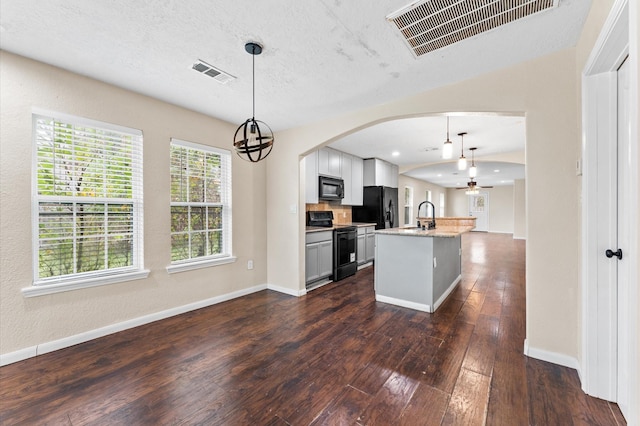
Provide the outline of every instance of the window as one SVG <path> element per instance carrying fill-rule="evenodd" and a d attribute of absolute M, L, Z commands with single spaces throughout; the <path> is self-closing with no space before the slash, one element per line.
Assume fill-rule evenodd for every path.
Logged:
<path fill-rule="evenodd" d="M 143 270 L 142 227 L 142 135 L 140 131 L 65 115 L 45 113 L 33 115 L 33 129 L 35 152 L 33 212 L 34 228 L 34 286 L 56 285 L 57 291 L 67 290 L 59 284 L 74 284 L 75 288 L 142 277 L 130 273 Z M 121 279 L 112 279 L 120 274 Z M 39 292 L 45 294 L 53 291 Z"/>
<path fill-rule="evenodd" d="M 404 202 L 404 225 L 411 225 L 413 221 L 413 187 L 405 187 Z"/>
<path fill-rule="evenodd" d="M 440 203 L 439 210 L 439 215 L 440 217 L 444 217 L 445 215 L 445 195 L 444 193 L 440 193 L 439 196 L 439 205 Z"/>
<path fill-rule="evenodd" d="M 229 151 L 172 139 L 171 146 L 171 163 L 170 167 L 171 181 L 171 261 L 174 266 L 168 267 L 169 273 L 192 268 L 179 266 L 188 263 L 197 263 L 199 267 L 236 260 L 231 255 L 231 156 Z"/>

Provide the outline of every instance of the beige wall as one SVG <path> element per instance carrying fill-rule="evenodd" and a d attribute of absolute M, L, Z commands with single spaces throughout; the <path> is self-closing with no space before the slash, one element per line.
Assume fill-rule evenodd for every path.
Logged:
<path fill-rule="evenodd" d="M 0 59 L 0 165 L 2 185 L 0 215 L 0 353 L 4 354 L 135 318 L 266 283 L 267 273 L 266 253 L 265 184 L 266 165 L 250 164 L 233 155 L 233 253 L 239 258 L 236 263 L 168 275 L 165 268 L 170 262 L 169 165 L 169 142 L 171 137 L 229 149 L 235 129 L 233 125 L 187 110 L 2 51 Z M 32 139 L 31 122 L 32 106 L 143 130 L 144 137 L 144 234 L 145 267 L 151 271 L 148 279 L 127 282 L 25 299 L 20 290 L 32 284 L 31 195 L 31 177 Z M 254 259 L 255 270 L 247 270 L 248 259 Z"/>
<path fill-rule="evenodd" d="M 446 189 L 440 186 L 400 174 L 398 182 L 398 201 L 400 221 L 399 226 L 403 226 L 407 225 L 404 220 L 404 197 L 405 187 L 409 187 L 413 188 L 413 216 L 411 225 L 416 225 L 416 218 L 418 215 L 418 207 L 421 202 L 426 200 L 426 194 L 428 190 L 432 191 L 432 201 L 436 209 L 436 216 L 440 216 L 440 194 L 445 194 L 445 216 L 447 216 L 446 205 Z M 424 205 L 421 211 L 422 215 L 426 214 Z M 431 211 L 429 208 L 428 214 L 430 217 Z"/>
<path fill-rule="evenodd" d="M 488 232 L 505 233 L 513 233 L 514 225 L 514 186 L 509 185 L 507 186 L 497 186 L 493 188 L 484 188 L 479 191 L 487 194 L 489 202 L 488 217 Z M 451 189 L 447 189 L 449 211 L 451 212 L 451 216 L 464 217 L 469 215 L 469 208 L 468 195 L 466 195 L 464 190 Z"/>
<path fill-rule="evenodd" d="M 526 239 L 526 183 L 524 179 L 518 179 L 514 181 L 513 194 L 513 208 L 514 218 L 513 237 L 516 239 Z"/>
<path fill-rule="evenodd" d="M 278 133 L 279 147 L 267 161 L 268 211 L 268 283 L 299 290 L 304 288 L 303 223 L 302 215 L 290 213 L 292 205 L 305 206 L 298 179 L 299 158 L 301 154 L 355 130 L 394 117 L 454 111 L 513 112 L 527 116 L 527 199 L 529 226 L 527 245 L 527 278 L 528 290 L 527 335 L 530 346 L 574 357 L 578 355 L 577 324 L 579 259 L 573 254 L 578 251 L 579 219 L 578 187 L 573 167 L 580 145 L 576 106 L 577 88 L 575 69 L 575 49 L 569 49 L 554 54 L 457 84 L 438 89 L 396 102 L 371 108 L 338 118 Z M 545 209 L 550 202 L 554 203 L 554 209 Z M 547 247 L 556 247 L 551 254 Z M 271 238 L 272 233 L 282 238 Z"/>

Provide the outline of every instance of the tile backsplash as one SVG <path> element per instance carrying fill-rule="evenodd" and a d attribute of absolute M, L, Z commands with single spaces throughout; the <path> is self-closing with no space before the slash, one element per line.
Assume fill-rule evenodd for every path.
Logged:
<path fill-rule="evenodd" d="M 345 206 L 341 205 L 336 202 L 324 202 L 322 201 L 317 204 L 306 204 L 305 211 L 333 211 L 334 221 L 335 224 L 350 224 L 352 221 L 352 211 L 351 206 Z"/>

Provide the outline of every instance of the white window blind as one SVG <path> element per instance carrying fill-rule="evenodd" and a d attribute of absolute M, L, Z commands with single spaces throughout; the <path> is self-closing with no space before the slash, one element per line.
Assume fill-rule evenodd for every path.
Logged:
<path fill-rule="evenodd" d="M 170 167 L 171 181 L 171 258 L 172 264 L 231 257 L 231 155 L 229 151 L 183 141 L 171 139 L 171 163 Z"/>
<path fill-rule="evenodd" d="M 143 269 L 142 209 L 142 135 L 140 131 L 75 117 L 33 114 L 35 151 L 34 206 L 34 268 L 35 284 L 47 284 L 121 274 Z"/>

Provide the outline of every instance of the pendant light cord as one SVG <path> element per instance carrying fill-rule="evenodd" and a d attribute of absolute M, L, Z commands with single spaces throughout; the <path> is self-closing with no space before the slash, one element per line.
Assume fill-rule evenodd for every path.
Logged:
<path fill-rule="evenodd" d="M 252 79 L 253 83 L 252 90 L 252 99 L 253 103 L 252 108 L 252 119 L 255 120 L 255 55 L 256 55 L 255 51 L 255 47 L 253 47 L 252 58 Z"/>

